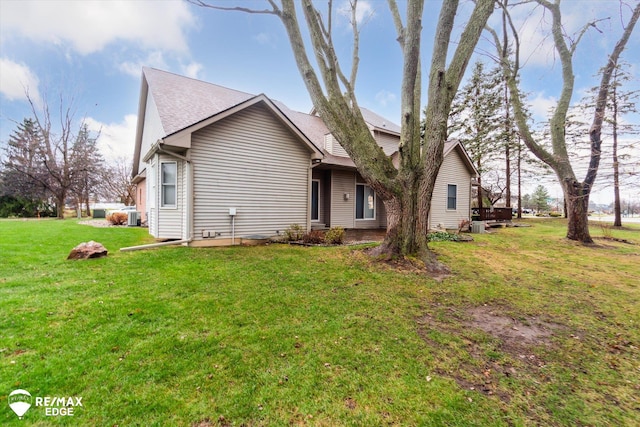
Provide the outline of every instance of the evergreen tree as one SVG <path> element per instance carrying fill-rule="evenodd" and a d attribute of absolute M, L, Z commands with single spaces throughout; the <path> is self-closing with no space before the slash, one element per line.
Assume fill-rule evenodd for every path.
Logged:
<path fill-rule="evenodd" d="M 537 185 L 536 189 L 532 195 L 531 200 L 535 208 L 539 212 L 548 210 L 549 206 L 548 201 L 550 196 L 546 188 L 541 185 Z"/>
<path fill-rule="evenodd" d="M 96 192 L 105 168 L 103 158 L 97 147 L 97 137 L 92 137 L 86 125 L 83 125 L 80 130 L 71 149 L 71 155 L 73 159 L 73 163 L 72 168 L 74 172 L 73 183 L 71 190 L 80 210 L 83 204 L 85 205 L 86 214 L 90 216 L 90 211 L 89 202 L 90 196 Z"/>
<path fill-rule="evenodd" d="M 8 182 L 13 191 L 21 195 L 41 192 L 55 201 L 58 218 L 64 218 L 64 208 L 67 197 L 81 193 L 86 194 L 90 186 L 96 184 L 92 181 L 97 175 L 97 170 L 101 165 L 102 161 L 96 146 L 96 138 L 91 137 L 87 127 L 82 123 L 76 135 L 73 131 L 74 122 L 71 106 L 60 105 L 60 127 L 54 130 L 49 107 L 46 103 L 42 108 L 42 113 L 38 112 L 33 101 L 27 94 L 34 118 L 21 122 L 10 138 L 6 149 L 5 174 L 10 175 L 2 180 Z M 81 200 L 88 199 L 81 196 Z"/>
<path fill-rule="evenodd" d="M 43 201 L 46 197 L 46 190 L 48 183 L 48 176 L 41 161 L 40 150 L 42 138 L 33 119 L 25 118 L 22 122 L 18 123 L 16 128 L 10 136 L 6 148 L 2 174 L 2 194 L 8 196 L 21 197 L 32 202 Z"/>
<path fill-rule="evenodd" d="M 459 140 L 466 149 L 480 174 L 478 181 L 479 187 L 482 191 L 478 191 L 478 207 L 482 209 L 483 201 L 483 177 L 496 168 L 496 161 L 500 156 L 501 150 L 499 146 L 501 142 L 500 128 L 501 120 L 500 108 L 502 103 L 500 74 L 496 74 L 495 70 L 486 71 L 483 62 L 475 62 L 470 80 L 456 95 L 449 118 L 449 135 Z"/>

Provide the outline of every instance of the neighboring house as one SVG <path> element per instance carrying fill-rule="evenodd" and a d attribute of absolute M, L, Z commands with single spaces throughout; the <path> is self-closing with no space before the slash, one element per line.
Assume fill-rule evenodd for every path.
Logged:
<path fill-rule="evenodd" d="M 143 68 L 133 168 L 134 181 L 137 185 L 137 206 L 149 228 L 149 233 L 159 239 L 178 239 L 188 241 L 192 245 L 214 245 L 237 244 L 281 234 L 293 223 L 306 229 L 339 226 L 347 228 L 379 228 L 387 226 L 384 206 L 357 172 L 354 164 L 317 115 L 296 112 L 262 94 L 253 95 L 151 68 Z M 477 172 L 460 143 L 452 142 L 445 147 L 445 157 L 433 197 L 431 225 L 455 229 L 461 220 L 470 218 L 471 183 Z M 363 115 L 372 133 L 387 154 L 391 156 L 397 152 L 400 130 L 398 126 L 363 108 Z"/>

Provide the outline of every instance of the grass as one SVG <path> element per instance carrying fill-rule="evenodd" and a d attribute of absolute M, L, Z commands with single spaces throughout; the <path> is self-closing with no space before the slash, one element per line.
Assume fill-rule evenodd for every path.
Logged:
<path fill-rule="evenodd" d="M 149 241 L 145 230 L 137 228 L 92 228 L 72 220 L 0 221 L 0 423 L 8 425 L 153 425 L 200 426 L 223 425 L 430 425 L 434 426 L 567 425 L 637 425 L 640 421 L 640 309 L 640 229 L 612 230 L 612 236 L 632 243 L 598 239 L 596 246 L 584 246 L 563 239 L 566 224 L 560 219 L 530 220 L 531 228 L 506 228 L 490 235 L 477 235 L 472 243 L 435 242 L 430 245 L 455 273 L 439 283 L 413 271 L 402 272 L 374 263 L 355 248 L 271 246 L 199 249 L 175 247 L 124 253 L 116 249 Z M 485 308 L 523 325 L 543 324 L 554 332 L 547 339 L 529 342 L 510 341 L 470 325 L 473 310 Z M 43 408 L 32 407 L 20 421 L 6 405 L 7 394 L 19 387 L 36 396 L 82 396 L 83 407 L 77 408 L 73 417 L 46 417 Z M 66 262 L 66 255 L 79 241 L 101 241 L 111 253 L 105 259 Z"/>

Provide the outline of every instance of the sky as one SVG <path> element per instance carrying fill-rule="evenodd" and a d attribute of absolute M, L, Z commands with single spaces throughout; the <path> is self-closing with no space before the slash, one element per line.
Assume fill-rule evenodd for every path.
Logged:
<path fill-rule="evenodd" d="M 99 132 L 99 147 L 107 160 L 133 156 L 142 66 L 148 66 L 255 94 L 263 93 L 295 110 L 309 112 L 312 105 L 293 58 L 289 42 L 281 22 L 275 16 L 223 11 L 201 8 L 179 0 L 38 0 L 0 0 L 0 146 L 5 143 L 18 122 L 32 115 L 25 93 L 29 95 L 39 113 L 46 103 L 52 112 L 58 111 L 61 98 L 65 108 L 71 105 L 78 125 L 83 119 L 93 132 Z M 398 124 L 400 112 L 401 54 L 386 0 L 359 0 L 358 19 L 361 30 L 360 61 L 356 91 L 359 104 Z M 575 53 L 576 100 L 599 82 L 595 75 L 606 59 L 630 14 L 617 0 L 564 0 L 562 10 L 567 34 L 575 34 L 588 22 L 598 19 L 597 28 L 588 30 Z M 528 93 L 535 121 L 542 122 L 559 95 L 560 65 L 547 34 L 549 18 L 540 7 L 521 6 L 515 13 L 516 24 L 523 34 L 523 90 Z M 334 42 L 348 74 L 352 32 L 346 12 L 348 0 L 334 0 Z M 431 47 L 440 1 L 427 0 L 423 22 L 422 63 L 425 70 L 431 58 Z M 640 76 L 640 29 L 636 29 L 623 56 L 636 76 Z M 495 51 L 485 33 L 472 61 L 481 60 L 492 66 L 490 54 Z M 612 198 L 610 185 L 603 183 L 597 185 L 592 200 L 604 202 Z M 259 0 L 235 1 L 227 0 L 216 4 L 268 8 L 268 2 Z M 640 198 L 639 178 L 623 189 L 623 197 Z M 471 7 L 470 0 L 461 0 L 464 10 L 455 29 L 459 32 Z M 552 196 L 560 190 L 552 185 L 553 177 L 539 181 L 548 185 Z M 640 117 L 636 115 L 624 119 L 639 125 Z M 499 20 L 496 13 L 490 22 L 498 26 Z M 320 1 L 317 7 L 324 7 L 327 1 Z M 633 84 L 640 87 L 637 77 Z M 632 6 L 637 0 L 627 0 Z"/>

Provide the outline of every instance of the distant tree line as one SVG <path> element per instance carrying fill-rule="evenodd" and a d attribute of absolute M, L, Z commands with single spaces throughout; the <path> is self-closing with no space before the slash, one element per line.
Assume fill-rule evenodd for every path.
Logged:
<path fill-rule="evenodd" d="M 100 198 L 120 201 L 126 204 L 134 204 L 135 190 L 130 177 L 131 170 L 124 158 L 111 165 L 107 165 L 97 146 L 98 135 L 92 134 L 84 122 L 75 126 L 71 106 L 62 106 L 59 127 L 55 130 L 46 102 L 40 114 L 32 99 L 27 95 L 33 116 L 18 123 L 9 138 L 0 163 L 0 217 L 15 216 L 23 217 L 52 216 L 63 218 L 65 205 L 70 204 L 90 216 L 90 200 Z"/>

